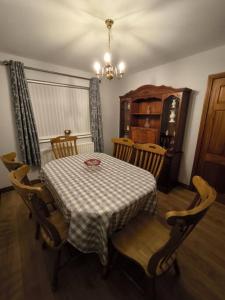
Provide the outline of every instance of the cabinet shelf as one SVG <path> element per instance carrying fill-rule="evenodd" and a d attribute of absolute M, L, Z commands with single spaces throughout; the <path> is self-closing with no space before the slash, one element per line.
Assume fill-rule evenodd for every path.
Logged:
<path fill-rule="evenodd" d="M 131 126 L 131 128 L 139 129 L 144 130 L 154 130 L 152 131 L 157 130 L 159 129 L 157 128 L 149 127 L 137 126 Z"/>
<path fill-rule="evenodd" d="M 162 114 L 158 112 L 159 113 L 131 113 L 131 115 L 135 115 L 146 116 L 152 116 L 152 115 L 156 116 L 160 116 Z"/>

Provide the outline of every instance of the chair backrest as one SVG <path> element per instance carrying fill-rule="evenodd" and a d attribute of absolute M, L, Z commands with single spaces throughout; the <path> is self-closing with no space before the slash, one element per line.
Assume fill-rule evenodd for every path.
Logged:
<path fill-rule="evenodd" d="M 15 152 L 12 152 L 4 154 L 1 156 L 0 157 L 3 163 L 8 170 L 9 171 L 15 170 L 16 169 L 23 165 L 23 163 L 19 161 L 16 161 L 16 154 Z"/>
<path fill-rule="evenodd" d="M 112 141 L 114 145 L 113 156 L 119 159 L 123 160 L 127 162 L 130 162 L 133 150 L 133 147 L 134 143 L 131 139 L 127 138 L 113 138 Z"/>
<path fill-rule="evenodd" d="M 50 140 L 52 148 L 52 150 L 54 154 L 56 159 L 74 155 L 78 154 L 76 142 L 77 138 L 76 136 L 59 136 L 55 138 L 53 138 Z"/>
<path fill-rule="evenodd" d="M 172 226 L 170 238 L 166 244 L 157 252 L 150 258 L 148 265 L 148 270 L 151 275 L 160 275 L 170 267 L 173 263 L 176 256 L 176 252 L 179 247 L 191 232 L 197 224 L 203 217 L 209 208 L 215 200 L 217 195 L 216 191 L 204 180 L 198 176 L 194 176 L 192 181 L 198 193 L 197 194 L 194 200 L 187 210 L 179 211 L 170 211 L 166 213 L 166 219 L 168 224 Z"/>
<path fill-rule="evenodd" d="M 29 171 L 29 166 L 27 165 L 23 165 L 17 169 L 10 172 L 9 175 L 9 179 L 11 182 L 14 188 L 18 193 L 21 197 L 29 209 L 30 211 L 31 209 L 30 199 L 32 194 L 36 194 L 40 196 L 40 198 L 43 191 L 41 187 L 34 186 L 30 186 L 27 182 L 27 175 Z"/>
<path fill-rule="evenodd" d="M 164 159 L 167 150 L 160 146 L 155 144 L 148 143 L 146 144 L 136 144 L 134 145 L 135 151 L 135 156 L 134 165 L 135 165 L 144 169 L 152 173 L 157 180 L 159 176 L 163 165 Z"/>

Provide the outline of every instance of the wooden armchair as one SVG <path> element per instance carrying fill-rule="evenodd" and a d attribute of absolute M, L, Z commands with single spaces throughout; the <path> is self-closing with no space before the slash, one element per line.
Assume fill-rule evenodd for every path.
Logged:
<path fill-rule="evenodd" d="M 125 138 L 113 138 L 112 141 L 114 145 L 113 156 L 119 159 L 123 160 L 127 162 L 130 162 L 133 150 L 133 147 L 134 143 L 131 139 Z"/>
<path fill-rule="evenodd" d="M 23 165 L 23 162 L 17 161 L 16 160 L 16 154 L 15 152 L 11 152 L 9 153 L 3 154 L 0 158 L 5 166 L 8 170 L 9 172 L 18 168 Z"/>
<path fill-rule="evenodd" d="M 10 172 L 9 175 L 9 179 L 11 182 L 14 188 L 22 198 L 30 213 L 30 218 L 32 215 L 32 211 L 30 201 L 31 195 L 34 194 L 38 195 L 38 197 L 42 198 L 44 201 L 52 206 L 54 206 L 54 200 L 51 194 L 44 184 L 40 183 L 37 185 L 32 185 L 27 182 L 27 175 L 29 171 L 29 166 L 27 165 L 23 165 L 17 169 Z"/>
<path fill-rule="evenodd" d="M 153 286 L 154 288 L 155 284 L 154 279 L 174 267 L 177 274 L 179 274 L 179 270 L 176 258 L 177 251 L 181 245 L 197 224 L 203 217 L 216 198 L 216 191 L 210 186 L 200 176 L 195 176 L 193 179 L 193 183 L 196 188 L 198 193 L 195 199 L 191 205 L 187 210 L 179 211 L 171 211 L 167 212 L 165 217 L 167 222 L 171 227 L 171 230 L 168 229 L 159 222 L 156 217 L 153 217 L 146 214 L 141 214 L 132 220 L 124 229 L 117 233 L 112 238 L 112 243 L 115 249 L 120 253 L 138 264 L 144 272 L 146 276 L 152 278 Z"/>
<path fill-rule="evenodd" d="M 76 136 L 58 136 L 60 137 L 53 138 L 50 140 L 52 148 L 52 150 L 56 159 L 74 155 L 78 154 L 76 142 L 77 138 Z"/>
<path fill-rule="evenodd" d="M 11 182 L 15 189 L 21 197 L 28 208 L 32 214 L 35 218 L 36 224 L 36 239 L 38 239 L 40 233 L 46 245 L 57 252 L 56 260 L 55 260 L 52 284 L 53 289 L 55 289 L 57 285 L 57 276 L 59 268 L 61 251 L 62 247 L 66 242 L 67 237 L 68 233 L 68 225 L 66 224 L 62 215 L 56 208 L 54 204 L 54 200 L 51 194 L 45 186 L 31 186 L 24 184 L 23 180 L 30 168 L 26 165 L 23 166 L 14 171 L 10 172 L 9 177 Z"/>
<path fill-rule="evenodd" d="M 134 164 L 135 165 L 144 169 L 152 173 L 157 180 L 159 176 L 163 165 L 164 159 L 167 150 L 160 146 L 155 144 L 148 143 L 146 144 L 134 144 L 135 153 L 135 157 Z"/>

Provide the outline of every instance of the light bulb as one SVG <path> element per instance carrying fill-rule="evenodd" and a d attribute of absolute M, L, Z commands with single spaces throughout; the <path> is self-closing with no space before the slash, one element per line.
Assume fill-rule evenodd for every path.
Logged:
<path fill-rule="evenodd" d="M 118 66 L 119 72 L 119 74 L 123 74 L 125 71 L 125 63 L 124 62 L 120 62 Z"/>
<path fill-rule="evenodd" d="M 99 62 L 95 62 L 94 65 L 94 69 L 96 73 L 96 74 L 100 74 L 101 66 Z"/>
<path fill-rule="evenodd" d="M 108 52 L 107 51 L 104 55 L 104 60 L 106 64 L 110 64 L 111 62 L 111 54 Z"/>

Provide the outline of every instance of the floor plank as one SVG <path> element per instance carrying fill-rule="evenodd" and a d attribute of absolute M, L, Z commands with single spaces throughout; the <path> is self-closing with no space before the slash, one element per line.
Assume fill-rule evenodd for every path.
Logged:
<path fill-rule="evenodd" d="M 143 293 L 124 275 L 123 268 L 115 267 L 106 281 L 102 279 L 100 273 L 101 269 L 97 258 L 95 254 L 84 255 L 68 264 L 60 273 L 60 287 L 56 293 L 52 293 L 50 286 L 50 280 L 53 258 L 53 253 L 42 249 L 39 241 L 34 240 L 35 225 L 33 221 L 28 218 L 28 212 L 22 201 L 14 191 L 1 194 L 0 212 L 0 299 L 15 300 L 39 299 L 44 300 L 94 299 L 120 300 L 127 299 L 131 300 L 144 299 Z M 224 299 L 225 291 L 224 279 L 225 275 L 225 206 L 219 203 L 215 203 L 206 216 L 184 243 L 179 252 L 178 257 L 182 274 L 179 279 L 170 274 L 157 279 L 157 299 L 190 300 L 220 300 Z M 194 193 L 178 186 L 168 195 L 158 192 L 158 210 L 161 217 L 170 209 L 185 209 L 194 197 Z"/>

